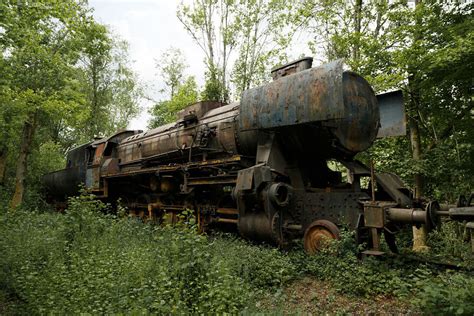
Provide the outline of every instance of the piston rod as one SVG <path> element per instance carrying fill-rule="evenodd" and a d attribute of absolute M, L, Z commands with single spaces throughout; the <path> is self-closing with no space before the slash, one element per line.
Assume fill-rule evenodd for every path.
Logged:
<path fill-rule="evenodd" d="M 426 224 L 427 220 L 428 220 L 427 216 L 427 212 L 421 209 L 411 208 L 407 209 L 401 208 L 387 208 L 387 219 L 394 222 L 405 223 Z"/>

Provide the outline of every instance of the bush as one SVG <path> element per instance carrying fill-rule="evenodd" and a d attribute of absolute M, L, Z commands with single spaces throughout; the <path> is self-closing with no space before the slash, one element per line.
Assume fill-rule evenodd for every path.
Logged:
<path fill-rule="evenodd" d="M 341 231 L 341 239 L 333 242 L 325 249 L 312 256 L 308 256 L 302 253 L 296 253 L 292 256 L 299 266 L 299 270 L 323 280 L 328 280 L 340 292 L 358 296 L 369 297 L 376 295 L 393 295 L 404 296 L 408 291 L 410 286 L 406 281 L 412 277 L 413 272 L 407 275 L 406 270 L 396 268 L 397 262 L 386 258 L 377 258 L 371 257 L 361 260 L 358 257 L 358 250 L 352 233 L 347 231 Z M 421 266 L 415 272 L 419 275 L 423 275 L 425 272 Z"/>
<path fill-rule="evenodd" d="M 421 310 L 427 314 L 436 315 L 474 315 L 474 280 L 472 275 L 466 275 L 458 273 L 446 272 L 438 276 L 438 278 L 429 280 L 429 282 L 418 282 L 417 286 L 420 290 L 419 294 L 413 299 L 413 303 L 418 306 Z"/>
<path fill-rule="evenodd" d="M 215 254 L 214 258 L 226 258 L 227 264 L 234 274 L 239 276 L 247 283 L 256 289 L 267 289 L 280 287 L 295 278 L 297 270 L 290 257 L 273 246 L 266 246 L 262 245 L 258 246 L 250 244 L 237 237 L 228 235 L 221 236 L 215 239 L 210 245 L 211 252 Z"/>
<path fill-rule="evenodd" d="M 464 223 L 455 222 L 454 220 L 449 222 L 444 222 L 440 229 L 432 231 L 428 236 L 427 244 L 430 248 L 430 252 L 425 255 L 429 258 L 436 260 L 446 260 L 447 257 L 451 261 L 460 265 L 474 267 L 474 255 L 471 249 L 471 244 L 464 241 L 468 238 Z"/>
<path fill-rule="evenodd" d="M 411 260 L 404 255 L 394 258 L 383 257 L 379 258 L 370 257 L 360 261 L 357 256 L 357 250 L 351 233 L 342 231 L 341 239 L 334 242 L 326 249 L 310 257 L 305 255 L 301 252 L 293 252 L 292 257 L 298 269 L 319 279 L 329 281 L 337 291 L 355 296 L 372 297 L 379 295 L 389 296 L 396 296 L 403 299 L 409 298 L 409 302 L 413 304 L 421 311 L 428 314 L 443 315 L 447 314 L 472 315 L 474 311 L 474 279 L 472 273 L 457 271 L 445 271 L 434 265 L 422 264 L 416 261 Z M 450 235 L 451 228 L 448 226 L 445 231 L 436 236 L 438 242 L 446 242 L 447 237 L 440 237 L 444 234 Z M 463 245 L 457 238 L 456 243 Z"/>
<path fill-rule="evenodd" d="M 117 313 L 193 313 L 202 314 L 215 313 L 260 312 L 256 307 L 258 301 L 265 297 L 282 295 L 282 290 L 289 282 L 308 275 L 327 281 L 339 292 L 359 297 L 370 297 L 381 295 L 408 298 L 422 311 L 430 314 L 443 313 L 473 314 L 474 282 L 472 275 L 459 272 L 444 272 L 432 267 L 401 258 L 369 258 L 362 261 L 357 258 L 358 251 L 352 234 L 346 231 L 341 232 L 342 238 L 314 256 L 308 256 L 299 248 L 286 254 L 273 247 L 248 243 L 234 236 L 218 235 L 207 237 L 197 234 L 191 218 L 187 217 L 186 224 L 179 227 L 158 227 L 130 218 L 119 218 L 107 213 L 108 206 L 85 194 L 69 200 L 69 208 L 65 214 L 33 211 L 0 212 L 0 313 L 3 299 L 9 302 L 10 309 L 22 314 Z M 448 251 L 448 244 L 439 247 L 440 251 Z M 446 239 L 439 234 L 439 244 Z"/>
<path fill-rule="evenodd" d="M 251 245 L 233 238 L 217 237 L 210 242 L 206 237 L 198 235 L 193 227 L 159 227 L 145 224 L 138 220 L 114 217 L 105 213 L 107 206 L 87 195 L 70 199 L 68 209 L 65 214 L 18 211 L 14 213 L 4 213 L 0 218 L 0 286 L 2 292 L 15 296 L 29 313 L 148 313 L 235 313 L 255 304 L 260 289 L 280 286 L 290 279 L 293 272 L 290 260 L 276 250 Z"/>

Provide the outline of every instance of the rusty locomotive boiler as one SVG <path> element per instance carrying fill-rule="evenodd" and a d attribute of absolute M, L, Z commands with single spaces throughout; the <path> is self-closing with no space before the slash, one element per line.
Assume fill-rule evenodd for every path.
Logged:
<path fill-rule="evenodd" d="M 78 184 L 82 183 L 100 197 L 113 201 L 120 198 L 132 214 L 156 221 L 176 222 L 179 213 L 186 209 L 194 210 L 200 230 L 204 231 L 214 226 L 228 226 L 237 228 L 239 233 L 246 238 L 285 245 L 295 238 L 303 238 L 306 251 L 311 253 L 318 250 L 325 238 L 338 238 L 341 226 L 348 226 L 355 230 L 359 242 L 368 242 L 373 253 L 379 251 L 379 240 L 382 232 L 392 250 L 396 251 L 393 233 L 400 223 L 436 225 L 439 209 L 439 204 L 415 200 L 396 175 L 384 173 L 375 173 L 354 158 L 355 154 L 368 149 L 376 138 L 405 134 L 403 106 L 400 92 L 376 96 L 367 81 L 355 73 L 343 70 L 342 62 L 338 61 L 316 68 L 311 68 L 312 58 L 306 58 L 276 69 L 272 73 L 274 80 L 266 85 L 245 91 L 239 102 L 226 105 L 214 102 L 199 102 L 180 112 L 178 121 L 147 131 L 123 131 L 106 138 L 99 139 L 71 150 L 68 155 L 66 169 L 45 175 L 44 182 L 50 194 L 58 200 L 77 192 Z"/>

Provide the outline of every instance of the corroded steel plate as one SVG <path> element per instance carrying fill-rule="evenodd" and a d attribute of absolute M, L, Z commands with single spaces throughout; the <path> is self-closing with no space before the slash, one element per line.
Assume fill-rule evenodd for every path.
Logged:
<path fill-rule="evenodd" d="M 342 81 L 343 67 L 342 60 L 337 60 L 317 68 L 313 68 L 299 72 L 295 74 L 283 77 L 266 85 L 244 91 L 241 99 L 239 127 L 243 130 L 264 129 L 334 119 L 344 118 L 344 107 Z"/>

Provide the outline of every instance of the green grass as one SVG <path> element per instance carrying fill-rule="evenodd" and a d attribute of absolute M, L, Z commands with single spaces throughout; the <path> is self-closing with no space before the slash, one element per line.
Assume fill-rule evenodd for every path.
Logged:
<path fill-rule="evenodd" d="M 71 199 L 69 209 L 65 214 L 32 211 L 1 212 L 0 217 L 0 314 L 140 313 L 187 314 L 277 312 L 285 301 L 284 290 L 307 277 L 329 283 L 334 292 L 361 300 L 380 295 L 410 302 L 420 311 L 429 313 L 474 314 L 474 279 L 471 274 L 449 271 L 439 271 L 429 266 L 417 265 L 398 259 L 386 258 L 382 260 L 370 259 L 362 262 L 356 258 L 356 249 L 348 232 L 325 252 L 309 258 L 299 248 L 286 253 L 272 247 L 251 244 L 233 236 L 220 235 L 208 237 L 196 234 L 193 226 L 184 224 L 179 227 L 158 227 L 135 220 L 105 214 L 106 206 L 87 196 Z M 261 304 L 272 300 L 275 304 Z"/>

